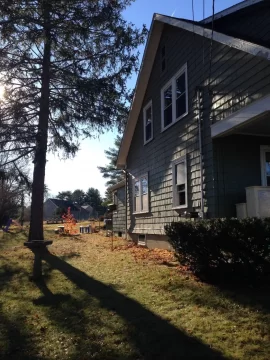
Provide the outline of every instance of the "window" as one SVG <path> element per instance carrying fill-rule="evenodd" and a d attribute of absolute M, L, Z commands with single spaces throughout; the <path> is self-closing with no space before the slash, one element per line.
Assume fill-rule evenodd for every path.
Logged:
<path fill-rule="evenodd" d="M 143 246 L 147 245 L 146 244 L 146 235 L 144 234 L 139 234 L 138 237 L 138 245 Z"/>
<path fill-rule="evenodd" d="M 145 213 L 149 211 L 149 206 L 148 185 L 148 175 L 146 174 L 142 176 L 141 177 L 134 180 L 133 191 L 133 213 Z"/>
<path fill-rule="evenodd" d="M 166 50 L 165 45 L 164 45 L 161 50 L 161 73 L 162 71 L 163 73 L 166 68 Z"/>
<path fill-rule="evenodd" d="M 270 186 L 270 146 L 264 145 L 263 144 L 260 148 L 261 167 L 261 182 L 262 186 Z"/>
<path fill-rule="evenodd" d="M 150 101 L 145 107 L 143 111 L 144 123 L 144 144 L 146 144 L 153 139 L 153 118 L 152 105 L 152 101 Z"/>
<path fill-rule="evenodd" d="M 184 117 L 188 112 L 188 97 L 187 74 L 187 65 L 184 65 L 176 75 L 162 88 L 161 93 L 161 106 L 162 112 L 161 116 L 162 120 L 162 130 L 164 130 L 170 126 L 177 121 Z"/>
<path fill-rule="evenodd" d="M 173 188 L 173 207 L 176 208 L 186 208 L 187 206 L 187 168 L 186 157 L 182 157 L 172 162 L 172 166 Z"/>

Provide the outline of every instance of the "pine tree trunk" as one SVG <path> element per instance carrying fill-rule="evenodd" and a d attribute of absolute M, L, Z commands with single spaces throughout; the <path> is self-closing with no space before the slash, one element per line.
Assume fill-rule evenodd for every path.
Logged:
<path fill-rule="evenodd" d="M 40 108 L 38 130 L 35 153 L 32 192 L 31 215 L 29 237 L 29 241 L 38 240 L 44 240 L 43 231 L 43 211 L 44 189 L 46 158 L 48 133 L 49 111 L 50 81 L 50 69 L 51 47 L 50 10 L 50 5 L 44 1 L 44 50 L 42 68 L 41 98 L 40 103 Z"/>

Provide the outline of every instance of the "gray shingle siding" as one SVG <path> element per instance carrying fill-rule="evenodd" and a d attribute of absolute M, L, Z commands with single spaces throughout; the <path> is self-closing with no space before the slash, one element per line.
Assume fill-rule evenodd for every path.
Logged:
<path fill-rule="evenodd" d="M 126 222 L 125 193 L 125 187 L 122 187 L 118 189 L 115 192 L 117 199 L 117 209 L 118 210 L 113 213 L 113 231 L 117 233 L 121 232 L 122 234 L 125 233 L 126 226 Z"/>
<path fill-rule="evenodd" d="M 180 211 L 172 210 L 172 161 L 186 154 L 188 171 L 188 211 L 195 209 L 199 211 L 201 196 L 200 161 L 198 130 L 198 123 L 195 114 L 195 102 L 196 89 L 199 85 L 203 88 L 201 101 L 203 121 L 202 125 L 203 159 L 203 187 L 206 209 L 210 217 L 235 213 L 230 204 L 230 209 L 221 198 L 220 191 L 220 179 L 222 171 L 214 163 L 220 150 L 216 140 L 216 149 L 214 153 L 210 128 L 211 124 L 222 120 L 230 114 L 263 96 L 270 93 L 270 62 L 228 47 L 214 41 L 211 47 L 211 41 L 186 31 L 165 25 L 161 40 L 144 99 L 142 109 L 151 99 L 153 108 L 153 140 L 144 147 L 143 142 L 143 114 L 141 110 L 131 144 L 127 160 L 127 166 L 130 173 L 128 191 L 128 227 L 130 232 L 162 234 L 165 223 L 179 220 Z M 186 62 L 188 69 L 188 115 L 163 132 L 161 132 L 161 89 Z M 132 179 L 147 172 L 149 177 L 150 214 L 138 215 L 132 215 Z M 166 71 L 161 74 L 161 62 L 160 49 L 165 43 L 166 49 Z M 240 185 L 236 185 L 232 178 L 230 186 L 235 189 L 234 194 L 225 201 L 235 202 Z M 213 63 L 210 69 L 210 57 Z M 244 181 L 241 186 L 245 185 Z"/>
<path fill-rule="evenodd" d="M 261 186 L 260 148 L 261 145 L 270 145 L 270 138 L 268 137 L 237 135 L 230 136 L 214 140 L 215 173 L 217 194 L 217 216 L 221 217 L 230 216 L 236 216 L 236 209 L 235 204 L 244 202 L 246 201 L 245 188 L 249 186 Z"/>
<path fill-rule="evenodd" d="M 270 47 L 270 27 L 269 23 L 270 13 L 269 1 L 264 1 L 254 5 L 241 10 L 237 12 L 231 14 L 226 17 L 216 20 L 214 25 L 214 29 L 218 31 L 223 32 L 229 35 L 236 37 L 241 37 L 249 41 L 257 43 L 264 46 Z M 211 27 L 211 24 L 208 25 Z"/>

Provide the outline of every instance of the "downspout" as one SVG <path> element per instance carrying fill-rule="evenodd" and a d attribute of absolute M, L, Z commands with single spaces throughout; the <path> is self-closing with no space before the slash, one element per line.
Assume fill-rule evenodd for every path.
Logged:
<path fill-rule="evenodd" d="M 125 170 L 123 170 L 125 174 L 125 239 L 128 240 L 128 209 L 127 205 L 128 189 L 128 174 L 127 167 L 125 167 Z"/>
<path fill-rule="evenodd" d="M 199 86 L 197 89 L 197 96 L 198 116 L 198 132 L 199 144 L 200 164 L 200 176 L 201 192 L 200 190 L 201 196 L 201 217 L 203 220 L 204 216 L 204 202 L 203 183 L 203 167 L 202 148 L 202 128 L 201 124 L 202 120 L 201 115 L 201 108 L 200 103 L 201 89 Z"/>

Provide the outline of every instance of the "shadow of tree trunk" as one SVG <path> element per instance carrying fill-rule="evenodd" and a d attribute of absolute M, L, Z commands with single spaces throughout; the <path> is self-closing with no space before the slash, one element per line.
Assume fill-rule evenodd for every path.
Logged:
<path fill-rule="evenodd" d="M 118 292 L 111 287 L 101 282 L 90 277 L 83 272 L 48 252 L 44 252 L 43 258 L 53 269 L 57 269 L 81 289 L 99 300 L 100 305 L 108 310 L 116 312 L 120 316 L 128 323 L 128 338 L 138 350 L 143 359 L 166 359 L 191 358 L 198 357 L 206 359 L 226 359 L 218 351 L 211 349 L 208 345 L 204 344 L 197 339 L 193 338 L 152 312 L 145 308 L 139 303 Z M 45 296 L 51 296 L 45 286 L 42 290 Z"/>

